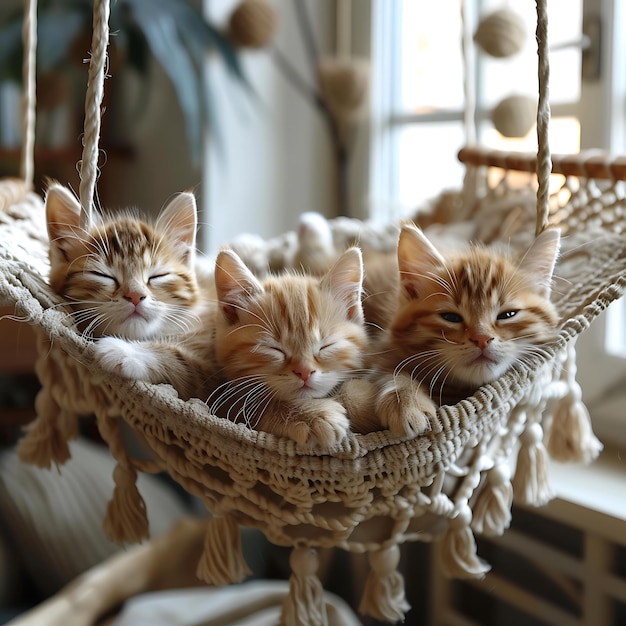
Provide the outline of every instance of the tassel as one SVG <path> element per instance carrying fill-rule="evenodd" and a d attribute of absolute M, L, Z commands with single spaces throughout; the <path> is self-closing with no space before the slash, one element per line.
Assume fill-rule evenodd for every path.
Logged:
<path fill-rule="evenodd" d="M 232 516 L 228 516 L 212 518 L 208 521 L 204 544 L 204 549 L 196 571 L 198 578 L 211 585 L 226 585 L 243 581 L 251 572 L 246 563 L 242 553 L 241 536 L 239 526 Z"/>
<path fill-rule="evenodd" d="M 502 463 L 487 471 L 486 483 L 479 493 L 473 508 L 474 512 L 472 527 L 475 532 L 488 536 L 499 536 L 509 527 L 511 520 L 511 509 L 513 497 L 513 490 L 510 478 L 510 469 L 506 464 Z"/>
<path fill-rule="evenodd" d="M 476 543 L 470 527 L 472 516 L 471 508 L 466 503 L 460 510 L 457 516 L 450 520 L 448 528 L 441 544 L 441 561 L 445 574 L 451 578 L 481 578 L 490 570 L 490 566 L 478 557 Z"/>
<path fill-rule="evenodd" d="M 364 614 L 385 622 L 392 623 L 403 621 L 405 614 L 411 607 L 406 600 L 403 577 L 397 570 L 400 558 L 399 546 L 395 545 L 388 548 L 375 551 L 369 553 L 369 559 L 371 570 L 365 586 L 359 611 Z"/>
<path fill-rule="evenodd" d="M 521 445 L 517 458 L 517 465 L 515 475 L 512 481 L 515 501 L 524 504 L 534 506 L 543 506 L 552 499 L 553 495 L 548 479 L 548 456 L 547 451 L 542 441 L 544 431 L 539 423 L 533 423 L 528 425 L 520 437 Z"/>
<path fill-rule="evenodd" d="M 580 391 L 571 390 L 559 403 L 553 415 L 547 443 L 548 452 L 553 459 L 562 462 L 578 462 L 589 463 L 596 459 L 603 447 L 602 443 L 594 435 L 588 410 L 580 398 Z"/>
<path fill-rule="evenodd" d="M 131 467 L 124 467 L 118 463 L 115 468 L 113 474 L 115 485 L 113 496 L 107 506 L 103 527 L 110 540 L 117 543 L 138 543 L 149 537 L 149 525 L 145 503 L 136 486 L 137 472 Z"/>
<path fill-rule="evenodd" d="M 76 437 L 77 433 L 76 419 L 71 419 L 63 413 L 51 394 L 46 388 L 42 388 L 37 395 L 35 405 L 37 418 L 25 427 L 23 436 L 18 443 L 17 451 L 20 459 L 24 462 L 48 469 L 54 464 L 58 466 L 64 464 L 71 456 L 67 440 Z"/>
<path fill-rule="evenodd" d="M 328 626 L 328 622 L 323 589 L 321 583 L 316 575 L 318 564 L 317 553 L 314 549 L 302 546 L 293 549 L 290 558 L 290 564 L 293 572 L 289 582 L 289 593 L 284 602 L 281 617 L 281 626 Z"/>
<path fill-rule="evenodd" d="M 603 446 L 593 433 L 590 417 L 586 407 L 582 401 L 582 391 L 576 379 L 577 372 L 575 342 L 571 341 L 568 345 L 564 355 L 564 364 L 561 374 L 561 378 L 566 384 L 569 391 L 559 402 L 553 415 L 547 443 L 548 452 L 553 459 L 564 462 L 580 462 L 589 463 L 597 457 Z"/>

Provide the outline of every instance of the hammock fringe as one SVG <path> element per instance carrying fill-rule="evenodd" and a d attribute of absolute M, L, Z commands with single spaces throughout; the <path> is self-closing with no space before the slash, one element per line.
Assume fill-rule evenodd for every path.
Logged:
<path fill-rule="evenodd" d="M 368 554 L 371 569 L 365 585 L 359 610 L 363 614 L 388 623 L 395 623 L 404 621 L 405 613 L 410 610 L 411 606 L 406 600 L 403 576 L 397 570 L 400 558 L 400 548 L 396 545 L 380 550 L 372 551 Z"/>
<path fill-rule="evenodd" d="M 511 508 L 513 500 L 513 489 L 510 478 L 510 469 L 506 464 L 500 463 L 488 471 L 486 477 L 486 483 L 478 495 L 473 507 L 473 515 L 472 528 L 476 533 L 488 536 L 500 536 L 509 527 L 511 520 Z"/>
<path fill-rule="evenodd" d="M 149 538 L 149 524 L 145 502 L 137 489 L 137 472 L 133 467 L 123 466 L 119 461 L 114 470 L 113 475 L 115 486 L 112 498 L 108 503 L 103 524 L 104 531 L 111 541 L 119 544 L 130 543 L 139 543 Z"/>
<path fill-rule="evenodd" d="M 471 529 L 472 512 L 468 505 L 464 503 L 456 517 L 450 520 L 447 531 L 441 541 L 440 547 L 441 562 L 444 573 L 450 578 L 466 579 L 471 578 L 482 578 L 492 568 L 477 556 L 477 548 L 474 536 Z"/>
<path fill-rule="evenodd" d="M 518 453 L 516 470 L 512 483 L 513 487 L 514 501 L 521 504 L 539 507 L 548 503 L 554 496 L 549 483 L 548 460 L 548 453 L 543 443 L 543 429 L 539 423 L 529 423 L 520 437 L 521 446 Z"/>
<path fill-rule="evenodd" d="M 246 577 L 252 573 L 244 559 L 241 542 L 241 535 L 239 526 L 232 516 L 214 517 L 208 521 L 204 544 L 204 549 L 196 571 L 198 578 L 211 585 L 226 585 L 243 581 Z"/>
<path fill-rule="evenodd" d="M 71 456 L 68 440 L 77 437 L 77 427 L 76 420 L 63 412 L 58 405 L 48 389 L 44 388 L 39 391 L 35 403 L 37 417 L 24 428 L 24 433 L 17 445 L 17 450 L 19 457 L 23 462 L 32 464 L 42 468 L 49 469 L 53 464 L 57 466 L 63 465 Z"/>
<path fill-rule="evenodd" d="M 317 550 L 304 546 L 293 548 L 290 558 L 292 573 L 289 583 L 289 592 L 284 602 L 281 617 L 281 626 L 309 626 L 313 624 L 317 626 L 328 626 L 328 619 L 325 602 L 323 588 L 319 579 L 316 574 L 318 567 Z"/>
<path fill-rule="evenodd" d="M 550 455 L 555 461 L 589 463 L 596 459 L 604 446 L 594 435 L 588 410 L 582 400 L 582 390 L 576 379 L 577 370 L 574 345 L 572 341 L 568 347 L 562 372 L 569 391 L 559 402 L 552 416 L 551 424 L 548 431 L 547 448 Z"/>

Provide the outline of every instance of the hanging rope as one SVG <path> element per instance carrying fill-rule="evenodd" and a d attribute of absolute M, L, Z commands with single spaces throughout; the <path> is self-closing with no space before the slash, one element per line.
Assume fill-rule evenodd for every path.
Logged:
<path fill-rule="evenodd" d="M 79 196 L 82 209 L 81 214 L 81 228 L 86 228 L 90 222 L 96 184 L 98 176 L 98 156 L 101 121 L 101 106 L 103 98 L 105 73 L 109 35 L 109 15 L 110 11 L 109 0 L 95 0 L 93 16 L 93 34 L 89 67 L 89 74 L 85 102 L 84 140 L 82 158 L 80 166 L 80 181 Z"/>
<path fill-rule="evenodd" d="M 472 24 L 468 14 L 466 1 L 462 0 L 460 6 L 462 30 L 462 40 L 461 44 L 463 63 L 463 84 L 465 105 L 464 110 L 465 145 L 472 145 L 476 143 L 477 137 L 475 116 L 476 112 L 475 75 L 474 69 Z"/>
<path fill-rule="evenodd" d="M 36 60 L 37 38 L 37 0 L 25 0 L 25 10 L 22 34 L 24 48 L 23 63 L 23 82 L 24 86 L 22 98 L 22 146 L 20 170 L 20 176 L 23 180 L 27 189 L 32 189 L 34 176 L 35 111 L 36 103 Z"/>
<path fill-rule="evenodd" d="M 552 168 L 551 156 L 549 144 L 550 105 L 549 100 L 549 79 L 550 75 L 548 41 L 548 27 L 547 0 L 536 0 L 537 10 L 537 20 L 536 35 L 538 47 L 538 70 L 539 90 L 537 114 L 537 132 L 538 142 L 537 165 L 538 188 L 537 193 L 537 213 L 536 232 L 537 236 L 547 226 L 549 215 L 549 185 Z"/>

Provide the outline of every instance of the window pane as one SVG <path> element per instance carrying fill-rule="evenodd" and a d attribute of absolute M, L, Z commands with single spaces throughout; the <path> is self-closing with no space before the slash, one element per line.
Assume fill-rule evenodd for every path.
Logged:
<path fill-rule="evenodd" d="M 575 102 L 580 98 L 581 74 L 581 53 L 580 42 L 582 35 L 582 0 L 551 0 L 548 4 L 548 35 L 550 43 L 550 98 L 552 103 Z M 538 91 L 537 68 L 537 46 L 535 38 L 536 24 L 536 4 L 532 2 L 517 2 L 511 7 L 518 15 L 526 31 L 525 45 L 518 54 L 505 58 L 494 58 L 483 53 L 478 55 L 481 66 L 481 80 L 485 106 L 491 108 L 507 96 L 514 94 L 530 95 L 536 97 Z M 483 17 L 494 10 L 503 8 L 501 2 L 490 1 L 484 3 Z"/>
<path fill-rule="evenodd" d="M 412 125 L 397 129 L 399 157 L 398 176 L 399 200 L 404 209 L 412 209 L 425 200 L 435 196 L 443 190 L 452 188 L 459 189 L 463 180 L 464 168 L 457 158 L 457 153 L 462 146 L 465 138 L 463 126 L 460 122 L 422 125 Z"/>
<path fill-rule="evenodd" d="M 549 139 L 551 152 L 557 154 L 577 154 L 580 150 L 580 121 L 574 117 L 551 117 L 550 124 Z M 485 128 L 481 136 L 481 143 L 495 149 L 510 151 L 537 152 L 537 145 L 536 126 L 534 126 L 524 138 L 505 138 L 492 126 Z"/>
<path fill-rule="evenodd" d="M 437 2 L 427 2 L 412 0 L 402 0 L 401 53 L 402 57 L 401 74 L 401 105 L 404 112 L 423 113 L 438 109 L 461 109 L 464 103 L 463 88 L 463 63 L 461 51 L 461 21 L 459 0 L 437 0 Z"/>

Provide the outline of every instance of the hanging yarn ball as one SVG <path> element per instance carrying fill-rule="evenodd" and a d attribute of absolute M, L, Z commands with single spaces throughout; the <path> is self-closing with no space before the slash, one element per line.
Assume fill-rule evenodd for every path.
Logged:
<path fill-rule="evenodd" d="M 492 112 L 492 119 L 494 126 L 499 133 L 505 137 L 512 138 L 518 138 L 526 136 L 533 127 L 536 121 L 537 104 L 535 98 L 529 96 L 519 95 L 513 95 L 504 99 L 496 106 Z"/>
<path fill-rule="evenodd" d="M 319 60 L 317 70 L 320 90 L 324 100 L 334 115 L 342 121 L 351 121 L 355 119 L 363 112 L 369 87 L 370 67 L 368 62 L 362 59 L 354 58 L 346 58 L 326 57 Z"/>
<path fill-rule="evenodd" d="M 259 49 L 267 46 L 272 40 L 276 32 L 278 19 L 276 10 L 273 6 L 264 0 L 242 0 L 231 13 L 228 24 L 228 36 L 236 46 L 243 48 Z"/>
<path fill-rule="evenodd" d="M 509 9 L 505 8 L 494 11 L 482 18 L 479 23 L 474 35 L 474 41 L 485 53 L 497 58 L 502 58 L 511 56 L 519 52 L 523 46 L 526 39 L 526 30 L 524 22 L 519 14 Z"/>

